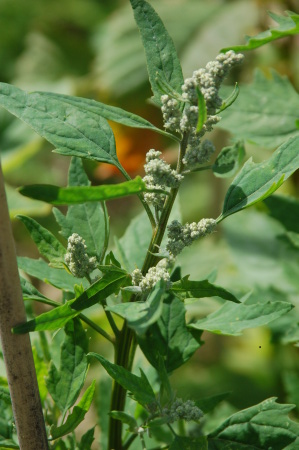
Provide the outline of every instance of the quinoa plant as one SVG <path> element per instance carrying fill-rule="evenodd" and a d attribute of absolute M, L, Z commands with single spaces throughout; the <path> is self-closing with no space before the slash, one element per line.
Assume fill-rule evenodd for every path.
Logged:
<path fill-rule="evenodd" d="M 80 438 L 74 432 L 91 406 L 97 380 L 84 387 L 90 364 L 95 368 L 101 365 L 113 380 L 111 395 L 108 429 L 100 430 L 107 440 L 109 450 L 146 449 L 294 449 L 299 447 L 299 425 L 287 416 L 293 405 L 278 404 L 274 397 L 232 415 L 210 433 L 205 432 L 206 414 L 223 399 L 223 393 L 212 398 L 192 399 L 178 398 L 169 381 L 170 374 L 189 360 L 203 344 L 202 335 L 204 331 L 226 335 L 238 335 L 245 329 L 267 324 L 290 311 L 294 306 L 287 301 L 251 302 L 247 295 L 241 298 L 214 283 L 211 277 L 191 281 L 178 264 L 177 257 L 196 241 L 216 232 L 219 224 L 229 216 L 269 197 L 299 166 L 299 136 L 297 130 L 277 148 L 269 159 L 261 163 L 254 163 L 250 159 L 240 168 L 244 154 L 244 144 L 238 141 L 223 149 L 215 157 L 215 147 L 208 134 L 221 119 L 222 112 L 233 105 L 239 93 L 238 84 L 226 98 L 222 98 L 221 87 L 231 70 L 242 63 L 244 56 L 236 49 L 225 49 L 203 68 L 196 70 L 190 78 L 184 79 L 180 63 L 173 43 L 161 20 L 150 4 L 143 0 L 130 0 L 146 54 L 148 72 L 153 94 L 152 100 L 163 114 L 164 128 L 160 129 L 141 117 L 121 109 L 88 99 L 46 92 L 26 92 L 5 83 L 0 84 L 0 105 L 25 122 L 55 147 L 55 152 L 71 157 L 67 187 L 48 185 L 31 185 L 20 188 L 21 194 L 56 205 L 68 205 L 66 214 L 53 207 L 53 212 L 65 244 L 31 217 L 18 216 L 29 232 L 44 259 L 18 258 L 19 268 L 27 274 L 49 283 L 62 291 L 62 303 L 51 300 L 36 289 L 27 278 L 20 276 L 23 298 L 50 305 L 51 309 L 27 320 L 12 318 L 12 336 L 23 339 L 25 333 L 39 332 L 39 354 L 34 355 L 40 387 L 41 407 L 37 398 L 37 410 L 43 407 L 48 443 L 41 439 L 39 448 L 89 450 L 94 443 L 94 426 Z M 181 185 L 190 173 L 211 170 L 216 176 L 235 177 L 226 193 L 222 210 L 217 218 L 204 217 L 198 222 L 184 223 L 174 205 Z M 132 179 L 118 160 L 113 132 L 107 120 L 160 133 L 178 145 L 176 166 L 168 165 L 159 149 L 147 149 L 143 178 Z M 109 219 L 105 201 L 137 194 L 144 211 L 132 223 L 121 239 L 115 239 L 115 247 L 109 248 Z M 17 437 L 9 417 L 10 398 L 6 387 L 2 387 L 0 399 L 4 414 L 10 424 L 0 441 L 0 447 L 33 450 L 32 445 L 22 438 L 30 425 L 16 423 Z M 81 159 L 113 164 L 127 180 L 118 184 L 91 186 Z M 186 322 L 184 301 L 199 298 L 216 297 L 222 299 L 222 306 L 210 315 Z M 281 31 L 252 38 L 241 50 L 254 48 L 278 37 L 298 32 L 298 16 L 290 12 L 287 25 L 281 20 Z M 86 326 L 109 342 L 114 352 L 113 361 L 89 349 Z M 45 333 L 50 331 L 60 332 L 62 341 L 59 368 Z M 137 346 L 152 367 L 152 371 L 143 370 L 134 359 Z M 88 310 L 103 309 L 107 323 L 102 327 Z M 5 277 L 0 275 L 1 289 L 9 282 L 18 285 L 18 276 Z M 15 299 L 3 295 L 1 310 L 13 303 Z M 18 412 L 20 395 L 12 398 L 13 410 Z M 3 349 L 5 361 L 9 360 L 12 344 Z M 1 323 L 3 344 L 10 330 Z M 45 386 L 40 378 L 46 374 Z M 13 388 L 14 376 L 8 382 Z M 0 257 L 0 268 L 5 266 Z M 2 246 L 6 238 L 3 231 Z"/>

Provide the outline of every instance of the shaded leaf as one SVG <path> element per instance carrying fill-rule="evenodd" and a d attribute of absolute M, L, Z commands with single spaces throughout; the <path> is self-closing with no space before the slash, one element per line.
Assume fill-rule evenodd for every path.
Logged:
<path fill-rule="evenodd" d="M 256 71 L 253 82 L 247 85 L 242 85 L 240 89 L 241 93 L 235 102 L 227 109 L 221 113 L 221 119 L 219 126 L 230 132 L 236 139 L 245 140 L 267 147 L 274 148 L 283 143 L 290 137 L 298 135 L 298 130 L 296 126 L 296 120 L 298 120 L 299 101 L 299 97 L 289 80 L 285 77 L 272 70 L 271 73 L 271 78 L 266 78 L 264 74 L 260 71 Z M 221 95 L 225 97 L 232 87 L 221 90 Z"/>
<path fill-rule="evenodd" d="M 89 430 L 83 435 L 79 444 L 79 449 L 77 450 L 90 450 L 92 444 L 94 440 L 94 433 L 95 429 L 94 427 Z"/>
<path fill-rule="evenodd" d="M 53 440 L 58 438 L 74 431 L 77 427 L 83 420 L 90 407 L 92 402 L 95 389 L 95 380 L 87 389 L 80 400 L 78 404 L 74 407 L 72 412 L 67 418 L 66 422 L 59 427 L 55 427 L 53 424 L 50 431 Z"/>
<path fill-rule="evenodd" d="M 181 67 L 174 44 L 165 27 L 162 21 L 151 5 L 144 0 L 130 0 L 134 13 L 135 19 L 141 34 L 142 40 L 146 55 L 148 74 L 154 96 L 154 101 L 161 106 L 161 100 L 160 98 L 163 93 L 156 80 L 158 72 L 161 79 L 167 83 L 176 91 L 180 93 L 184 80 Z"/>
<path fill-rule="evenodd" d="M 20 281 L 22 289 L 23 299 L 26 300 L 30 299 L 35 300 L 48 300 L 47 297 L 46 297 L 42 294 L 27 280 L 20 276 Z"/>
<path fill-rule="evenodd" d="M 148 297 L 146 301 L 141 301 L 126 303 L 122 303 L 108 307 L 106 309 L 118 315 L 126 320 L 129 327 L 133 329 L 138 334 L 144 334 L 148 328 L 150 326 L 157 321 L 162 313 L 163 303 L 163 294 L 165 291 L 165 284 L 161 280 L 155 287 Z"/>
<path fill-rule="evenodd" d="M 212 297 L 217 296 L 222 298 L 236 303 L 240 303 L 238 299 L 232 294 L 223 288 L 210 283 L 208 280 L 194 281 L 189 280 L 189 274 L 180 280 L 173 283 L 171 287 L 171 290 L 179 299 L 184 300 L 190 298 L 197 298 Z"/>
<path fill-rule="evenodd" d="M 186 437 L 182 437 L 177 435 L 171 445 L 170 444 L 169 450 L 208 450 L 208 444 L 207 437 L 203 436 L 196 438 Z"/>
<path fill-rule="evenodd" d="M 238 142 L 231 146 L 225 147 L 221 150 L 214 163 L 212 167 L 213 172 L 216 177 L 224 178 L 233 176 L 239 168 L 241 163 L 244 158 L 245 154 L 245 150 L 243 142 Z"/>
<path fill-rule="evenodd" d="M 279 221 L 287 230 L 292 232 L 299 233 L 299 223 L 298 219 L 299 215 L 299 200 L 293 197 L 284 195 L 275 194 L 269 197 L 262 202 L 267 206 L 267 211 L 271 217 Z"/>
<path fill-rule="evenodd" d="M 62 98 L 56 96 L 50 93 L 26 92 L 18 88 L 4 83 L 0 83 L 0 105 L 33 128 L 39 135 L 43 137 L 55 146 L 55 152 L 70 156 L 78 156 L 114 165 L 121 170 L 123 170 L 117 158 L 116 153 L 115 142 L 113 133 L 107 121 L 100 115 L 90 111 L 87 111 L 79 105 L 74 106 L 64 102 Z"/>
<path fill-rule="evenodd" d="M 49 392 L 55 403 L 59 408 L 63 414 L 74 405 L 82 389 L 86 376 L 88 364 L 86 355 L 88 351 L 88 339 L 79 319 L 75 319 L 67 323 L 64 329 L 65 333 L 65 337 L 61 347 L 60 362 L 60 366 L 59 371 L 52 360 L 48 375 L 45 381 Z"/>
<path fill-rule="evenodd" d="M 226 393 L 219 394 L 209 397 L 204 397 L 200 399 L 195 401 L 196 406 L 202 410 L 204 414 L 206 414 L 210 412 L 221 402 L 229 397 L 231 393 L 229 392 L 224 392 Z"/>
<path fill-rule="evenodd" d="M 50 262 L 57 267 L 63 267 L 64 256 L 66 252 L 65 248 L 56 238 L 53 234 L 43 227 L 37 222 L 33 219 L 22 215 L 18 215 L 17 217 L 27 228 L 41 255 L 45 256 Z"/>
<path fill-rule="evenodd" d="M 278 24 L 278 27 L 272 28 L 252 37 L 246 35 L 246 44 L 242 45 L 238 45 L 225 48 L 220 51 L 225 52 L 229 50 L 233 50 L 236 52 L 251 50 L 259 47 L 275 40 L 288 36 L 292 35 L 299 34 L 299 15 L 291 11 L 285 11 L 286 16 L 276 14 L 272 12 L 268 11 L 269 16 Z"/>
<path fill-rule="evenodd" d="M 217 220 L 220 221 L 228 216 L 252 205 L 266 198 L 270 195 L 289 177 L 294 173 L 299 166 L 299 136 L 290 139 L 279 147 L 268 160 L 260 163 L 253 163 L 251 159 L 246 162 L 241 170 L 234 179 L 226 194 L 222 213 Z"/>
<path fill-rule="evenodd" d="M 264 325 L 276 319 L 291 310 L 294 307 L 289 302 L 272 302 L 249 304 L 244 303 L 238 304 L 231 303 L 226 303 L 216 311 L 210 314 L 206 318 L 198 320 L 194 323 L 189 324 L 189 328 L 194 328 L 200 330 L 206 330 L 217 334 L 230 335 L 235 336 L 240 335 L 243 330 L 247 328 L 252 328 Z"/>
<path fill-rule="evenodd" d="M 151 386 L 148 380 L 140 368 L 141 377 L 136 376 L 124 368 L 118 365 L 111 363 L 100 355 L 92 352 L 87 355 L 98 359 L 110 376 L 118 383 L 124 388 L 133 394 L 135 400 L 145 407 L 148 404 L 155 403 L 156 401 L 155 395 Z"/>
<path fill-rule="evenodd" d="M 209 444 L 215 440 L 220 440 L 224 443 L 235 445 L 238 443 L 239 447 L 233 446 L 232 449 L 259 449 L 270 448 L 274 450 L 280 450 L 287 447 L 289 450 L 297 448 L 292 446 L 286 447 L 290 444 L 299 445 L 299 424 L 289 419 L 288 414 L 294 407 L 294 405 L 282 404 L 276 403 L 276 398 L 269 398 L 261 403 L 236 413 L 223 422 L 219 427 L 208 436 Z M 214 449 L 231 448 L 219 446 L 212 447 Z"/>

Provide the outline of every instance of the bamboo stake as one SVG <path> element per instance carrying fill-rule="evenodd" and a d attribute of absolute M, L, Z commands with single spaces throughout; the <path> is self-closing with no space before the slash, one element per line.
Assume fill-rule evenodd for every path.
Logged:
<path fill-rule="evenodd" d="M 21 335 L 15 335 L 11 333 L 11 328 L 26 321 L 26 316 L 18 272 L 14 242 L 10 222 L 7 203 L 5 194 L 2 170 L 0 165 L 0 337 L 12 403 L 14 417 L 21 450 L 48 450 L 48 444 L 34 364 L 29 334 Z"/>

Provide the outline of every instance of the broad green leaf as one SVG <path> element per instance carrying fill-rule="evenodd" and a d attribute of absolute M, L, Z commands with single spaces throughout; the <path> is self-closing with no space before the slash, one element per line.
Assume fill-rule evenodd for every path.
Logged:
<path fill-rule="evenodd" d="M 251 159 L 246 162 L 241 170 L 234 179 L 226 194 L 222 213 L 218 219 L 218 222 L 228 216 L 252 205 L 266 198 L 270 195 L 288 178 L 296 171 L 299 166 L 299 136 L 290 139 L 279 147 L 268 160 L 260 163 L 253 163 Z"/>
<path fill-rule="evenodd" d="M 271 217 L 279 221 L 288 231 L 292 232 L 299 233 L 299 223 L 298 219 L 299 215 L 299 200 L 294 197 L 283 195 L 278 195 L 276 194 L 264 200 L 263 203 L 266 205 L 267 211 Z"/>
<path fill-rule="evenodd" d="M 233 50 L 236 52 L 241 52 L 254 49 L 273 41 L 284 37 L 299 34 L 299 15 L 291 11 L 285 11 L 286 16 L 276 14 L 272 12 L 268 11 L 269 16 L 278 24 L 278 27 L 272 28 L 252 37 L 246 36 L 246 45 L 238 45 L 225 48 L 220 51 L 225 52 L 229 50 Z"/>
<path fill-rule="evenodd" d="M 52 439 L 56 439 L 69 433 L 70 433 L 76 429 L 78 425 L 82 422 L 86 414 L 90 408 L 93 398 L 95 390 L 95 381 L 94 380 L 90 386 L 87 389 L 78 403 L 73 409 L 72 413 L 68 416 L 65 423 L 59 427 L 52 426 L 50 430 Z"/>
<path fill-rule="evenodd" d="M 96 101 L 92 99 L 88 99 L 79 97 L 51 93 L 51 97 L 54 97 L 66 104 L 72 105 L 72 106 L 80 108 L 103 117 L 108 120 L 116 122 L 129 127 L 148 129 L 166 136 L 171 138 L 175 137 L 171 134 L 166 132 L 156 127 L 145 119 L 133 113 L 126 111 L 121 108 L 109 105 Z M 42 92 L 38 92 L 41 96 L 49 94 Z"/>
<path fill-rule="evenodd" d="M 294 407 L 294 405 L 282 404 L 276 403 L 276 398 L 269 398 L 261 403 L 236 413 L 223 422 L 219 427 L 208 436 L 209 444 L 216 440 L 220 440 L 224 443 L 235 445 L 238 443 L 239 447 L 233 446 L 233 449 L 271 449 L 276 450 L 287 449 L 296 449 L 299 443 L 299 424 L 289 419 L 288 414 Z M 212 446 L 213 449 L 221 449 L 226 447 L 217 446 Z"/>
<path fill-rule="evenodd" d="M 295 123 L 299 116 L 299 97 L 289 80 L 285 77 L 272 70 L 270 78 L 266 78 L 264 74 L 260 71 L 256 71 L 252 84 L 242 85 L 240 89 L 240 94 L 237 99 L 231 106 L 221 113 L 220 127 L 230 132 L 236 139 L 249 141 L 265 147 L 274 148 L 285 142 L 289 137 L 298 136 L 298 130 Z M 226 96 L 231 88 L 226 88 L 221 91 L 221 96 Z"/>
<path fill-rule="evenodd" d="M 221 150 L 214 163 L 212 167 L 213 172 L 216 177 L 225 178 L 233 176 L 239 168 L 241 163 L 244 158 L 245 154 L 245 150 L 243 142 L 240 141 L 231 146 L 225 147 Z"/>
<path fill-rule="evenodd" d="M 161 106 L 161 95 L 163 94 L 156 79 L 158 73 L 161 79 L 166 81 L 174 90 L 180 93 L 184 80 L 181 67 L 174 44 L 165 27 L 162 21 L 151 5 L 146 0 L 130 0 L 133 10 L 135 19 L 141 34 L 142 40 L 146 55 L 149 78 L 154 96 L 154 101 Z"/>
<path fill-rule="evenodd" d="M 55 205 L 72 205 L 87 202 L 104 201 L 140 193 L 148 190 L 145 184 L 140 176 L 138 176 L 133 180 L 132 180 L 117 184 L 94 186 L 88 186 L 62 187 L 51 185 L 45 185 L 41 184 L 24 186 L 19 188 L 19 192 L 23 195 L 34 199 L 39 200 Z"/>
<path fill-rule="evenodd" d="M 64 256 L 66 252 L 65 248 L 56 238 L 53 234 L 43 227 L 37 222 L 33 219 L 22 215 L 18 215 L 17 217 L 27 228 L 41 255 L 45 256 L 48 260 L 51 263 L 57 267 L 63 267 Z"/>
<path fill-rule="evenodd" d="M 162 314 L 158 321 L 149 328 L 145 336 L 138 336 L 138 342 L 144 354 L 150 363 L 158 370 L 159 366 L 159 360 L 162 355 L 166 370 L 169 373 L 187 362 L 194 353 L 200 346 L 200 337 L 201 333 L 194 334 L 187 328 L 185 318 L 185 308 L 182 302 L 171 294 L 168 294 L 164 300 Z"/>
<path fill-rule="evenodd" d="M 74 405 L 82 389 L 86 376 L 88 364 L 86 355 L 88 351 L 88 339 L 85 331 L 81 324 L 80 320 L 74 319 L 66 324 L 64 329 L 65 333 L 65 337 L 61 347 L 60 362 L 60 366 L 59 371 L 52 360 L 48 375 L 45 381 L 47 388 L 55 403 L 59 408 L 63 414 Z"/>
<path fill-rule="evenodd" d="M 236 303 L 240 303 L 238 299 L 232 294 L 226 290 L 220 287 L 210 283 L 208 280 L 194 281 L 189 280 L 189 274 L 180 280 L 173 283 L 171 287 L 171 290 L 179 299 L 184 300 L 191 298 L 197 298 L 212 297 L 217 296 L 222 298 Z"/>
<path fill-rule="evenodd" d="M 112 411 L 108 414 L 113 418 L 119 420 L 123 423 L 129 425 L 128 429 L 127 430 L 131 432 L 135 432 L 136 433 L 137 428 L 138 430 L 138 425 L 134 417 L 124 412 L 120 411 Z"/>
<path fill-rule="evenodd" d="M 40 315 L 34 319 L 13 328 L 13 333 L 20 334 L 34 331 L 51 330 L 55 330 L 64 326 L 69 320 L 74 318 L 80 314 L 84 310 L 96 304 L 104 301 L 110 295 L 118 291 L 122 285 L 127 281 L 127 274 L 119 270 L 104 274 L 102 278 L 98 280 L 94 283 L 76 299 L 69 301 L 62 305 Z"/>
<path fill-rule="evenodd" d="M 0 105 L 33 128 L 38 134 L 55 146 L 55 152 L 70 156 L 78 156 L 114 165 L 122 170 L 121 166 L 116 155 L 115 141 L 113 133 L 107 121 L 100 115 L 90 111 L 86 111 L 81 105 L 75 106 L 64 102 L 62 98 L 58 98 L 50 93 L 26 92 L 18 88 L 4 83 L 0 83 Z"/>
<path fill-rule="evenodd" d="M 92 352 L 87 355 L 96 358 L 100 362 L 111 377 L 124 388 L 133 394 L 135 400 L 144 406 L 151 404 L 156 403 L 155 395 L 151 386 L 148 380 L 140 368 L 141 377 L 135 375 L 130 372 L 124 368 L 118 365 L 111 363 L 100 355 Z"/>
<path fill-rule="evenodd" d="M 289 302 L 272 302 L 249 304 L 244 303 L 236 304 L 230 302 L 225 304 L 216 311 L 210 314 L 205 318 L 189 324 L 189 328 L 193 328 L 199 330 L 206 330 L 217 334 L 230 335 L 234 336 L 241 335 L 243 330 L 247 328 L 254 328 L 260 326 L 265 325 L 290 311 L 294 307 Z"/>
<path fill-rule="evenodd" d="M 70 292 L 74 292 L 74 287 L 75 283 L 79 284 L 83 283 L 83 287 L 87 287 L 88 283 L 86 279 L 76 278 L 76 279 L 65 270 L 62 270 L 50 267 L 48 265 L 44 260 L 40 259 L 34 259 L 26 257 L 18 257 L 18 267 L 22 270 L 29 275 L 37 278 L 60 289 Z"/>
<path fill-rule="evenodd" d="M 66 216 L 59 209 L 53 208 L 53 212 L 57 222 L 61 228 L 60 232 L 66 239 L 74 233 L 79 234 L 85 241 L 89 256 L 96 256 L 98 261 L 101 261 L 106 249 L 109 233 L 109 219 L 105 203 L 93 202 L 86 202 L 86 203 L 75 205 L 69 205 Z M 84 170 L 81 158 L 72 157 L 70 165 L 68 179 L 68 186 L 89 186 L 90 182 Z"/>
<path fill-rule="evenodd" d="M 80 441 L 78 450 L 90 450 L 91 448 L 91 446 L 95 438 L 94 437 L 95 426 L 85 433 L 82 437 Z"/>
<path fill-rule="evenodd" d="M 169 448 L 169 450 L 208 450 L 208 442 L 206 436 L 197 437 L 197 438 L 177 436 L 179 435 L 177 435 L 172 443 Z"/>
<path fill-rule="evenodd" d="M 126 320 L 129 327 L 133 329 L 138 335 L 143 335 L 149 327 L 158 320 L 162 313 L 163 303 L 163 294 L 165 291 L 165 284 L 160 281 L 149 296 L 146 301 L 141 301 L 126 303 L 122 303 L 108 307 L 106 309 L 118 315 Z"/>

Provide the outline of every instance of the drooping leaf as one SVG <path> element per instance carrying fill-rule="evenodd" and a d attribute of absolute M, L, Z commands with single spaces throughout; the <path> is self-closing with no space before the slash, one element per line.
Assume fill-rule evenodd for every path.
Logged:
<path fill-rule="evenodd" d="M 156 79 L 158 73 L 161 79 L 166 81 L 174 90 L 180 93 L 184 80 L 181 67 L 174 44 L 165 27 L 162 21 L 151 5 L 146 0 L 130 0 L 133 9 L 136 22 L 141 34 L 142 40 L 146 55 L 149 78 L 154 96 L 154 101 L 161 106 L 161 95 L 163 94 Z"/>
<path fill-rule="evenodd" d="M 216 177 L 225 178 L 233 176 L 239 168 L 241 163 L 244 158 L 245 154 L 245 150 L 243 142 L 240 141 L 231 146 L 225 147 L 221 150 L 214 163 L 212 167 L 213 172 Z"/>
<path fill-rule="evenodd" d="M 87 248 L 88 255 L 92 256 L 96 256 L 98 261 L 101 261 L 106 249 L 109 233 L 109 220 L 107 210 L 104 202 L 86 202 L 82 204 L 72 205 L 68 207 L 66 216 L 59 210 L 53 207 L 53 212 L 57 222 L 61 228 L 60 233 L 67 239 L 74 233 L 79 234 L 85 241 Z M 70 165 L 68 179 L 68 186 L 89 186 L 90 182 L 84 170 L 81 158 L 72 157 Z"/>
<path fill-rule="evenodd" d="M 296 171 L 299 166 L 299 136 L 290 139 L 279 147 L 268 160 L 260 163 L 253 163 L 251 159 L 246 162 L 241 170 L 234 179 L 226 194 L 222 213 L 218 219 L 218 222 L 228 216 L 252 205 L 266 198 L 270 195 L 289 177 Z"/>
<path fill-rule="evenodd" d="M 291 450 L 295 450 L 299 443 L 299 424 L 289 419 L 288 414 L 294 407 L 294 405 L 282 404 L 276 403 L 276 398 L 269 398 L 261 403 L 236 413 L 223 422 L 219 427 L 208 436 L 209 446 L 211 441 L 212 449 L 232 448 L 228 446 L 226 447 L 212 445 L 215 442 L 220 441 L 224 444 L 231 444 L 233 449 L 267 449 L 279 450 L 287 448 Z"/>
<path fill-rule="evenodd" d="M 162 316 L 147 331 L 146 336 L 137 336 L 138 342 L 142 351 L 150 363 L 158 370 L 160 357 L 164 359 L 165 368 L 169 373 L 187 362 L 194 353 L 200 346 L 200 337 L 201 333 L 193 334 L 187 327 L 185 319 L 186 310 L 183 303 L 172 294 L 168 293 L 165 297 L 163 304 Z"/>
<path fill-rule="evenodd" d="M 43 137 L 55 146 L 55 152 L 70 156 L 77 156 L 102 162 L 114 165 L 122 170 L 121 166 L 116 155 L 115 141 L 113 133 L 107 121 L 100 115 L 90 111 L 86 111 L 81 105 L 72 105 L 64 102 L 62 98 L 56 96 L 49 93 L 27 92 L 8 84 L 0 83 L 0 105 L 33 128 L 39 135 Z"/>
<path fill-rule="evenodd" d="M 18 215 L 17 217 L 27 228 L 41 255 L 45 256 L 52 265 L 56 267 L 63 267 L 64 256 L 66 252 L 65 248 L 56 238 L 53 234 L 43 227 L 37 222 L 33 219 L 22 215 Z"/>
<path fill-rule="evenodd" d="M 26 257 L 18 257 L 18 267 L 26 273 L 58 288 L 70 292 L 74 292 L 74 287 L 75 283 L 79 284 L 83 283 L 83 287 L 87 287 L 88 283 L 86 279 L 76 278 L 76 279 L 65 270 L 61 270 L 56 268 L 50 267 L 44 260 L 40 259 L 34 259 Z"/>
<path fill-rule="evenodd" d="M 254 328 L 268 323 L 285 314 L 293 308 L 293 305 L 287 302 L 276 302 L 272 302 L 249 304 L 243 303 L 239 304 L 231 303 L 232 302 L 226 303 L 216 311 L 210 314 L 205 318 L 190 324 L 188 327 L 200 330 L 206 330 L 216 334 L 230 335 L 234 336 L 241 335 L 243 330 L 247 328 Z"/>
<path fill-rule="evenodd" d="M 146 301 L 141 301 L 126 303 L 122 303 L 108 307 L 106 309 L 118 315 L 126 320 L 129 327 L 133 329 L 138 335 L 145 333 L 149 326 L 150 326 L 158 320 L 162 313 L 163 303 L 163 294 L 165 291 L 165 284 L 161 280 L 155 287 L 149 296 Z"/>
<path fill-rule="evenodd" d="M 188 450 L 208 450 L 208 442 L 206 436 L 197 437 L 197 438 L 177 436 L 179 435 L 177 435 L 172 443 L 169 448 L 169 450 L 183 450 L 181 449 Z"/>
<path fill-rule="evenodd" d="M 171 290 L 179 299 L 184 300 L 190 298 L 197 298 L 212 297 L 217 296 L 230 301 L 237 303 L 240 301 L 232 294 L 223 288 L 210 283 L 208 280 L 194 281 L 189 280 L 189 274 L 180 280 L 173 283 L 171 287 Z"/>
<path fill-rule="evenodd" d="M 102 278 L 98 280 L 94 283 L 77 298 L 69 301 L 62 305 L 40 315 L 34 319 L 13 328 L 13 332 L 17 334 L 27 333 L 32 331 L 53 330 L 61 328 L 70 320 L 76 317 L 84 310 L 98 303 L 102 302 L 110 295 L 119 291 L 120 287 L 127 281 L 127 275 L 124 271 L 118 270 L 105 273 Z"/>
<path fill-rule="evenodd" d="M 126 111 L 121 108 L 109 105 L 90 99 L 53 93 L 51 96 L 56 98 L 64 103 L 77 107 L 98 115 L 105 118 L 105 119 L 113 121 L 129 127 L 148 129 L 171 138 L 175 138 L 171 134 L 164 131 L 156 127 L 148 121 L 142 117 L 130 112 Z M 38 92 L 41 96 L 45 95 L 47 96 L 49 94 L 42 92 Z"/>
<path fill-rule="evenodd" d="M 240 87 L 240 94 L 237 99 L 231 106 L 221 113 L 220 127 L 230 132 L 236 139 L 249 141 L 270 148 L 274 148 L 285 142 L 289 137 L 298 136 L 298 130 L 296 126 L 296 121 L 299 115 L 299 96 L 288 79 L 273 70 L 271 72 L 271 78 L 267 78 L 261 71 L 256 71 L 254 78 L 252 83 Z M 223 88 L 221 95 L 225 97 L 231 89 L 231 88 Z"/>
<path fill-rule="evenodd" d="M 155 395 L 151 386 L 148 380 L 142 370 L 140 368 L 141 375 L 140 377 L 133 374 L 124 368 L 118 365 L 111 363 L 103 357 L 96 353 L 92 352 L 87 355 L 96 358 L 100 362 L 111 377 L 124 388 L 133 394 L 135 400 L 144 406 L 157 402 L 156 401 Z"/>
<path fill-rule="evenodd" d="M 284 37 L 299 34 L 299 15 L 291 11 L 285 11 L 286 16 L 276 14 L 272 12 L 268 11 L 269 16 L 276 22 L 277 22 L 278 26 L 262 32 L 257 35 L 252 37 L 246 35 L 246 44 L 242 45 L 238 45 L 225 48 L 220 51 L 225 52 L 229 50 L 233 50 L 236 52 L 241 52 L 254 49 L 273 41 Z"/>
<path fill-rule="evenodd" d="M 65 338 L 61 346 L 60 363 L 60 367 L 58 370 L 52 360 L 48 375 L 45 381 L 49 392 L 56 404 L 63 414 L 74 405 L 82 389 L 86 376 L 88 364 L 86 355 L 88 351 L 88 339 L 85 331 L 81 324 L 80 320 L 74 319 L 66 324 L 65 329 Z"/>
<path fill-rule="evenodd" d="M 82 422 L 86 414 L 90 408 L 93 398 L 95 390 L 95 381 L 94 380 L 90 386 L 87 389 L 78 403 L 73 409 L 72 413 L 68 416 L 66 422 L 62 425 L 58 427 L 52 426 L 50 430 L 52 439 L 56 439 L 69 433 L 70 433 L 76 429 L 78 425 Z"/>

